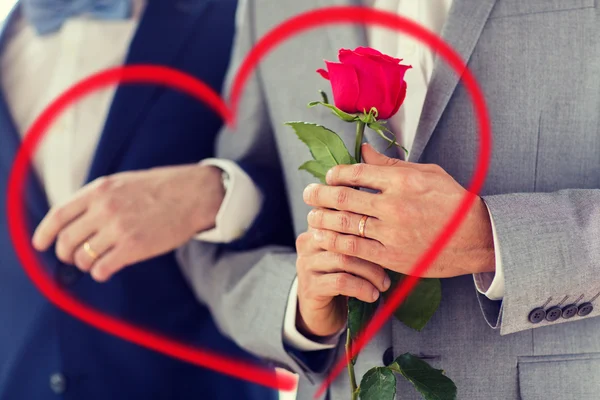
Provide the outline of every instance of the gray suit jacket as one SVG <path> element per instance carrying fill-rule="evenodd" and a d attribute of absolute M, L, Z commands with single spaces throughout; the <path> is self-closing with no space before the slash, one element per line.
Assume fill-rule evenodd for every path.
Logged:
<path fill-rule="evenodd" d="M 578 305 L 600 292 L 600 54 L 600 6 L 597 0 L 455 0 L 442 36 L 465 58 L 485 92 L 493 126 L 493 159 L 482 195 L 496 224 L 505 272 L 505 296 L 502 302 L 491 301 L 476 292 L 472 275 L 443 280 L 443 302 L 424 332 L 417 333 L 392 320 L 363 351 L 356 366 L 359 376 L 374 365 L 382 365 L 386 349 L 396 356 L 407 351 L 421 356 L 435 367 L 444 369 L 457 384 L 460 399 L 591 400 L 600 397 L 600 298 L 589 316 L 533 324 L 527 319 L 531 310 L 548 302 L 548 308 L 569 296 L 564 305 L 583 296 Z M 223 132 L 220 141 L 220 156 L 282 167 L 296 234 L 306 231 L 308 207 L 302 202 L 302 190 L 315 180 L 297 167 L 310 158 L 309 152 L 284 122 L 292 120 L 316 121 L 344 134 L 345 143 L 352 149 L 354 130 L 322 109 L 307 109 L 306 103 L 318 99 L 318 90 L 330 88 L 315 72 L 324 59 L 335 60 L 339 47 L 351 48 L 366 44 L 363 28 L 339 25 L 310 31 L 281 45 L 262 62 L 244 92 L 235 133 Z M 214 250 L 210 245 L 194 242 L 179 253 L 200 300 L 209 305 L 224 332 L 245 348 L 301 374 L 299 398 L 310 400 L 324 375 L 311 369 L 283 348 L 282 325 L 289 289 L 295 276 L 295 254 L 291 249 L 267 248 L 248 253 L 225 254 L 211 260 Z M 437 60 L 410 161 L 439 164 L 465 187 L 470 182 L 478 149 L 477 128 L 470 99 L 455 73 Z M 310 9 L 335 4 L 350 4 L 351 0 L 249 0 L 241 4 L 239 33 L 230 79 L 244 56 L 258 39 L 286 18 Z M 343 373 L 330 389 L 330 399 L 349 399 L 348 379 Z M 398 399 L 419 399 L 414 389 L 399 378 Z M 375 135 L 366 138 L 379 149 L 386 147 Z"/>

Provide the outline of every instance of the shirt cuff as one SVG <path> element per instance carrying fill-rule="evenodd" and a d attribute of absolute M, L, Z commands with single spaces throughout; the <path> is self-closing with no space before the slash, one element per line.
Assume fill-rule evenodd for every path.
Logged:
<path fill-rule="evenodd" d="M 203 232 L 194 237 L 197 240 L 215 243 L 229 243 L 241 238 L 250 227 L 262 208 L 263 196 L 250 177 L 234 161 L 219 159 L 205 159 L 199 164 L 202 166 L 214 166 L 224 171 L 229 177 L 229 181 L 226 189 L 225 196 L 216 217 L 215 228 Z"/>
<path fill-rule="evenodd" d="M 504 296 L 505 290 L 504 274 L 501 255 L 500 247 L 492 215 L 488 207 L 488 213 L 490 218 L 492 229 L 495 257 L 495 272 L 481 273 L 473 275 L 476 287 L 479 292 L 487 297 L 491 300 L 502 300 Z"/>
<path fill-rule="evenodd" d="M 284 319 L 283 340 L 286 345 L 300 351 L 314 351 L 331 349 L 336 347 L 339 341 L 341 335 L 345 329 L 341 331 L 337 334 L 314 341 L 307 338 L 298 331 L 296 326 L 297 298 L 297 292 L 298 282 L 296 277 L 293 283 L 288 300 Z"/>

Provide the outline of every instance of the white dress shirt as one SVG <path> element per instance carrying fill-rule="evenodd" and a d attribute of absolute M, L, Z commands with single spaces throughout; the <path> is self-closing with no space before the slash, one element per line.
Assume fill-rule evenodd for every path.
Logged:
<path fill-rule="evenodd" d="M 402 63 L 414 67 L 405 74 L 408 89 L 405 100 L 398 113 L 390 119 L 389 124 L 403 146 L 410 151 L 416 134 L 428 87 L 434 67 L 435 55 L 430 48 L 409 36 L 387 29 L 373 26 L 366 29 L 369 46 L 391 56 L 402 59 Z M 452 0 L 429 0 L 425 1 L 407 0 L 370 0 L 370 5 L 383 11 L 394 12 L 416 22 L 440 36 L 452 4 Z M 288 301 L 284 323 L 284 341 L 299 350 L 310 351 L 332 348 L 337 344 L 339 334 L 315 342 L 304 337 L 296 328 L 297 293 L 297 279 L 293 285 Z M 496 234 L 492 221 L 496 258 L 496 272 L 473 275 L 478 291 L 494 301 L 504 297 L 504 278 Z"/>
<path fill-rule="evenodd" d="M 20 135 L 24 135 L 33 122 L 50 102 L 79 80 L 105 69 L 122 65 L 125 60 L 144 8 L 146 4 L 145 0 L 134 0 L 134 16 L 129 20 L 103 21 L 81 16 L 67 20 L 59 32 L 39 37 L 32 27 L 22 18 L 14 19 L 8 31 L 8 41 L 0 57 L 1 79 L 2 89 Z M 51 206 L 65 203 L 85 182 L 117 87 L 109 87 L 86 97 L 69 108 L 52 126 L 40 144 L 33 160 L 35 170 L 40 178 Z M 205 160 L 205 164 L 215 165 L 227 172 L 231 183 L 218 215 L 215 229 L 202 233 L 198 237 L 206 241 L 229 242 L 239 237 L 250 225 L 260 209 L 262 201 L 261 194 L 248 177 L 234 162 L 223 160 Z M 244 207 L 240 207 L 234 200 L 241 197 L 252 200 Z"/>

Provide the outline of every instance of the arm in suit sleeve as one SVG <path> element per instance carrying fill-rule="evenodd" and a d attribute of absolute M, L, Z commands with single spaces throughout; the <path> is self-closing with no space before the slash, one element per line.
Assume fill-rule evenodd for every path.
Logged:
<path fill-rule="evenodd" d="M 196 241 L 192 241 L 178 251 L 177 256 L 185 274 L 199 300 L 207 305 L 220 329 L 239 345 L 249 351 L 278 365 L 303 375 L 310 381 L 315 382 L 322 380 L 322 374 L 333 362 L 338 349 L 302 353 L 285 345 L 283 340 L 284 320 L 289 295 L 296 276 L 296 254 L 293 246 L 294 236 L 290 233 L 288 244 L 263 247 L 252 250 L 245 250 Z M 238 161 L 263 191 L 265 201 L 287 205 L 278 153 L 272 132 L 264 96 L 261 90 L 261 78 L 259 68 L 250 78 L 244 90 L 237 114 L 236 130 L 226 128 L 219 134 L 217 157 Z M 233 56 L 227 80 L 229 86 L 244 57 L 254 44 L 254 31 L 252 25 L 252 0 L 239 4 L 240 15 Z M 278 216 L 272 213 L 268 206 L 263 208 L 255 223 L 266 224 L 278 224 L 280 237 L 287 237 L 292 225 L 289 215 L 282 221 L 274 221 Z M 267 175 L 259 171 L 271 171 Z"/>
<path fill-rule="evenodd" d="M 562 317 L 553 322 L 544 320 L 535 324 L 529 321 L 529 314 L 533 309 L 543 306 L 550 299 L 545 309 L 556 305 L 568 296 L 562 307 L 572 304 L 579 300 L 576 305 L 588 302 L 600 291 L 600 190 L 592 189 L 582 190 L 564 190 L 552 193 L 532 193 L 483 196 L 493 218 L 504 274 L 504 296 L 502 301 L 493 301 L 478 293 L 486 320 L 493 328 L 499 328 L 502 335 L 537 327 L 580 320 L 600 315 L 599 299 L 595 300 L 593 312 L 586 316 L 576 316 L 566 319 Z"/>

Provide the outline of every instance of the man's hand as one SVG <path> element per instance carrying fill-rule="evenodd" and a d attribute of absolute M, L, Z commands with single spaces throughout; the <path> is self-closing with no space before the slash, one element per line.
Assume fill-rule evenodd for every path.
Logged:
<path fill-rule="evenodd" d="M 327 175 L 327 183 L 332 186 L 310 185 L 304 192 L 305 203 L 316 208 L 308 216 L 309 227 L 321 231 L 319 245 L 325 250 L 362 259 L 394 271 L 406 274 L 432 244 L 468 192 L 439 166 L 415 164 L 389 158 L 378 153 L 366 144 L 363 148 L 364 164 L 335 166 Z M 444 278 L 495 270 L 494 249 L 491 223 L 486 206 L 478 197 L 458 231 L 427 272 L 426 277 Z M 364 214 L 369 217 L 365 225 L 365 238 L 359 237 L 359 223 Z M 379 192 L 373 193 L 356 190 L 351 187 L 369 188 Z"/>
<path fill-rule="evenodd" d="M 314 236 L 320 233 L 310 229 L 298 237 L 296 244 L 298 256 L 297 261 L 298 293 L 298 309 L 296 325 L 300 332 L 307 335 L 320 336 L 328 336 L 338 333 L 346 324 L 347 309 L 346 296 L 354 297 L 369 303 L 376 301 L 382 291 L 386 291 L 390 286 L 390 280 L 383 268 L 373 263 L 357 258 L 323 250 L 322 241 L 317 241 Z"/>
<path fill-rule="evenodd" d="M 56 240 L 56 254 L 61 261 L 75 265 L 84 272 L 90 272 L 93 278 L 101 283 L 126 266 L 166 253 L 182 245 L 197 233 L 214 227 L 216 216 L 224 196 L 220 170 L 214 167 L 192 166 L 165 167 L 135 172 L 127 172 L 100 178 L 82 188 L 66 204 L 52 208 L 37 228 L 33 237 L 33 246 L 40 251 L 46 251 Z"/>

